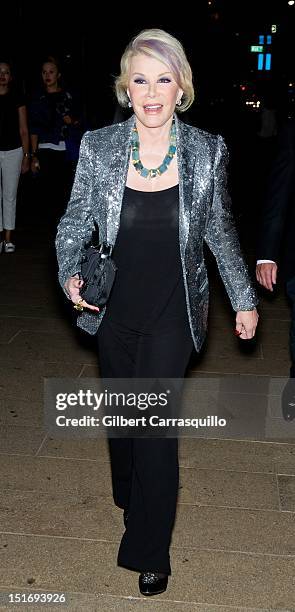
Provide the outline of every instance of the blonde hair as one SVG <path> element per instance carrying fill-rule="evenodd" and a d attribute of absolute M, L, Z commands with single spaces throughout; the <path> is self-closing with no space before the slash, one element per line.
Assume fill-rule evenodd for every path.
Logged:
<path fill-rule="evenodd" d="M 178 85 L 183 91 L 183 95 L 181 105 L 175 107 L 178 112 L 184 112 L 190 107 L 194 100 L 194 90 L 191 67 L 188 61 L 183 47 L 179 40 L 163 30 L 157 29 L 148 29 L 141 32 L 127 45 L 120 62 L 121 72 L 115 81 L 115 91 L 119 104 L 124 107 L 128 106 L 129 99 L 127 93 L 131 61 L 134 56 L 139 54 L 143 54 L 156 59 L 166 64 L 170 69 L 173 74 Z"/>

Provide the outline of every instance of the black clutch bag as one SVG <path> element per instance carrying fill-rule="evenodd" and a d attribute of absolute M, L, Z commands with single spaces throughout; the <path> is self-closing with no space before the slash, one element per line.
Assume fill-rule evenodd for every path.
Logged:
<path fill-rule="evenodd" d="M 100 307 L 104 306 L 108 300 L 115 278 L 117 268 L 111 256 L 112 254 L 113 246 L 106 243 L 99 244 L 98 228 L 93 234 L 91 243 L 84 246 L 84 252 L 82 256 L 81 267 L 81 275 L 84 282 L 80 290 L 80 296 L 88 303 Z M 94 238 L 95 234 L 96 240 Z"/>

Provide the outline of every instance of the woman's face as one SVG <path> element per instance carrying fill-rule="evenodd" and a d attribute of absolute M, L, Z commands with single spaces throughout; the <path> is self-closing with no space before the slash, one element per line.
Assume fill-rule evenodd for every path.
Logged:
<path fill-rule="evenodd" d="M 173 74 L 167 65 L 158 60 L 143 54 L 138 54 L 132 58 L 130 65 L 130 72 L 127 93 L 131 101 L 135 115 L 140 122 L 147 127 L 161 127 L 171 118 L 174 112 L 176 103 L 181 97 L 183 92 L 178 85 Z"/>
<path fill-rule="evenodd" d="M 45 86 L 47 87 L 57 85 L 59 76 L 60 76 L 57 66 L 53 63 L 49 62 L 47 62 L 43 64 L 42 69 L 42 78 Z"/>
<path fill-rule="evenodd" d="M 3 86 L 8 86 L 11 80 L 11 73 L 9 65 L 5 63 L 0 63 L 0 85 Z"/>

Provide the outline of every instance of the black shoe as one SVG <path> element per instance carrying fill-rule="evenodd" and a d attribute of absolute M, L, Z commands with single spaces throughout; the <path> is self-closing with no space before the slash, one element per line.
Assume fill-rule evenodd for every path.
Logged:
<path fill-rule="evenodd" d="M 286 384 L 282 394 L 282 412 L 284 420 L 288 421 L 292 421 L 295 417 L 295 378 L 290 378 Z"/>
<path fill-rule="evenodd" d="M 127 524 L 129 516 L 128 510 L 124 509 L 123 515 L 123 519 L 125 527 L 126 529 L 127 525 Z"/>
<path fill-rule="evenodd" d="M 139 586 L 140 592 L 144 595 L 156 595 L 161 593 L 165 591 L 167 587 L 168 581 L 168 575 L 160 573 L 154 572 L 142 572 L 139 577 Z"/>

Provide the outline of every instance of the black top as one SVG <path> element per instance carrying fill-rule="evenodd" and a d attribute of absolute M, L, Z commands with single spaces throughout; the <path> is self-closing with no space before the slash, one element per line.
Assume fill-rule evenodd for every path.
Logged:
<path fill-rule="evenodd" d="M 123 198 L 119 230 L 113 252 L 113 258 L 118 268 L 107 308 L 108 317 L 134 330 L 150 332 L 183 326 L 187 326 L 188 322 L 179 243 L 179 190 L 178 185 L 158 192 L 143 192 L 126 187 Z"/>
<path fill-rule="evenodd" d="M 64 139 L 68 131 L 63 119 L 64 115 L 69 115 L 73 116 L 73 100 L 71 94 L 66 91 L 62 90 L 57 92 L 49 92 L 43 91 L 35 94 L 32 99 L 29 105 L 29 118 L 30 132 L 38 137 L 39 143 L 50 143 L 57 144 Z"/>
<path fill-rule="evenodd" d="M 6 94 L 0 95 L 0 151 L 6 151 L 16 149 L 22 146 L 19 129 L 19 119 L 18 108 L 25 105 L 23 97 L 14 91 L 11 91 Z"/>

